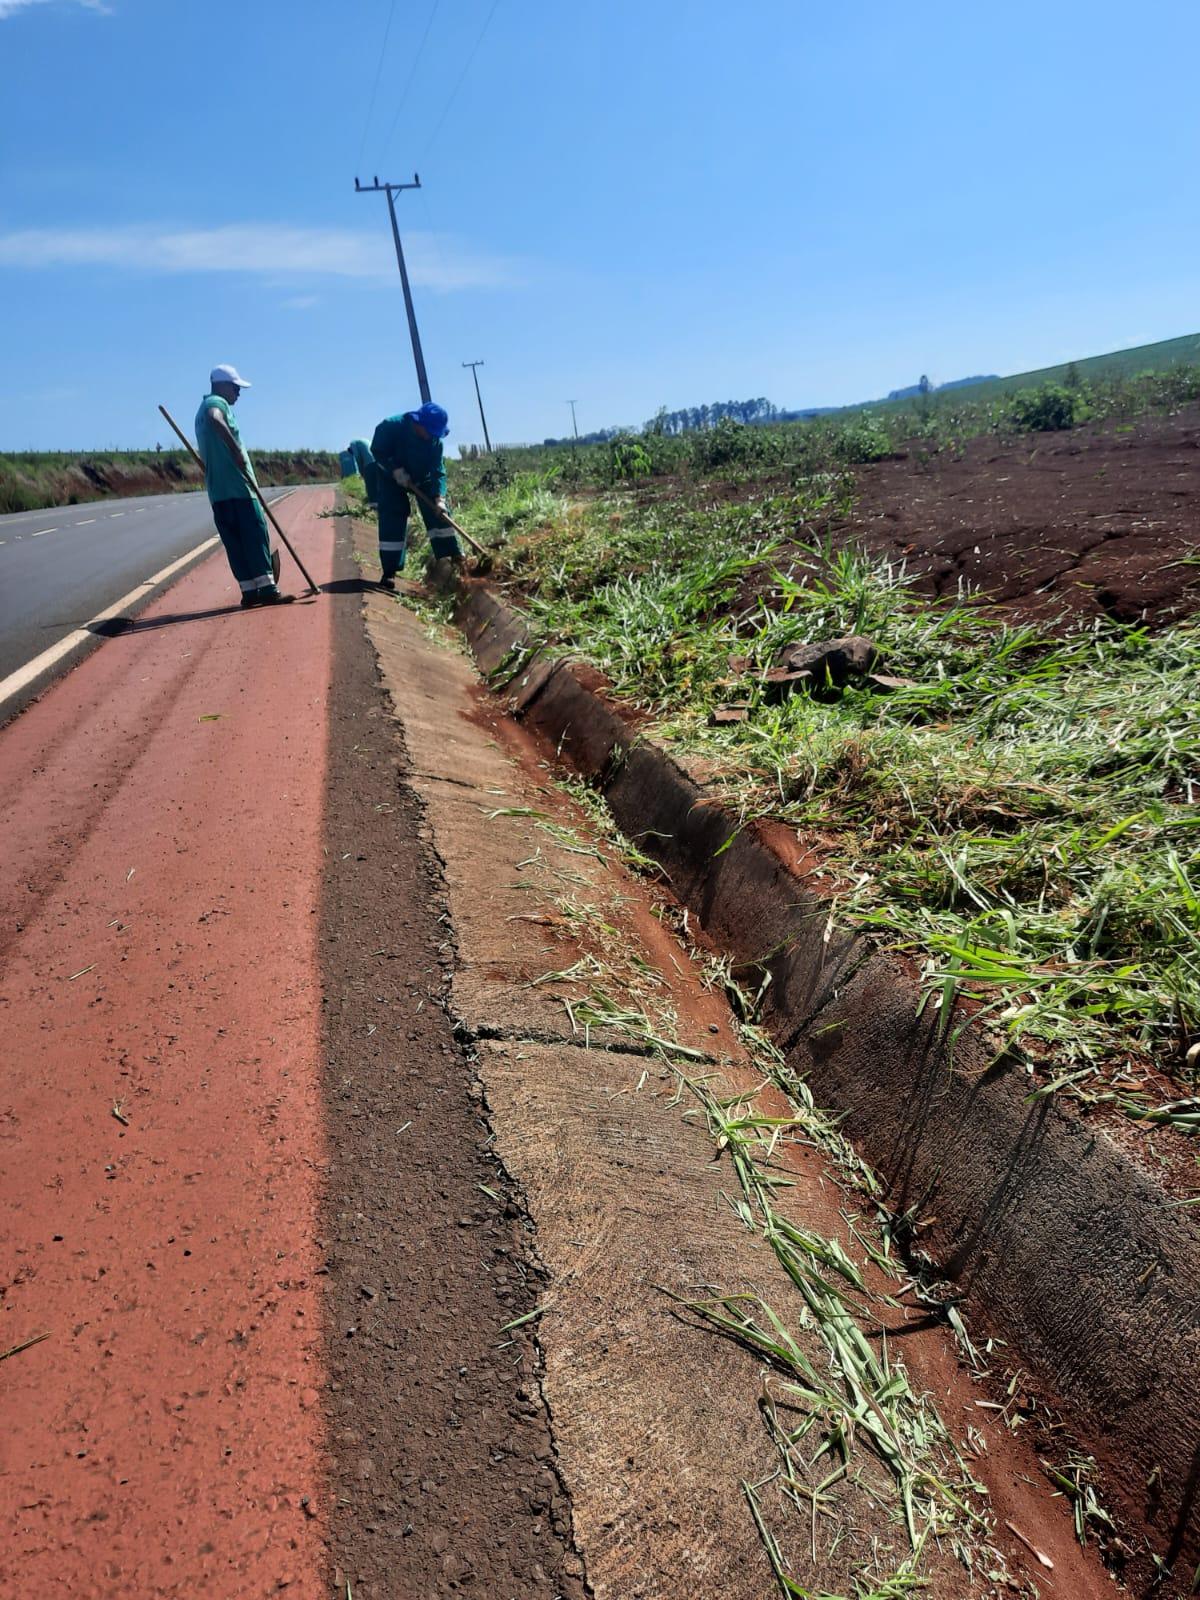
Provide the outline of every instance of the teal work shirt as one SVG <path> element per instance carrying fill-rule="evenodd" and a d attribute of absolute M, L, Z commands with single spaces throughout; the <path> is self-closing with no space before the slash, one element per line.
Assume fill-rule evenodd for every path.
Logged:
<path fill-rule="evenodd" d="M 371 452 L 380 469 L 379 490 L 381 512 L 392 509 L 408 508 L 407 495 L 395 483 L 391 475 L 395 468 L 402 467 L 423 494 L 435 501 L 446 494 L 446 478 L 442 440 L 420 438 L 410 413 L 405 413 L 383 420 L 376 429 L 371 444 Z"/>
<path fill-rule="evenodd" d="M 220 412 L 237 442 L 241 446 L 239 428 L 232 408 L 226 400 L 214 394 L 208 394 L 202 402 L 195 420 L 197 447 L 205 468 L 205 487 L 211 502 L 242 498 L 253 498 L 252 492 L 241 475 L 227 446 L 215 432 L 206 414 L 212 409 Z M 245 468 L 255 482 L 253 467 L 245 450 L 241 447 Z"/>
<path fill-rule="evenodd" d="M 372 454 L 365 440 L 359 439 L 353 439 L 348 447 L 358 473 L 367 481 L 371 469 L 375 464 Z"/>

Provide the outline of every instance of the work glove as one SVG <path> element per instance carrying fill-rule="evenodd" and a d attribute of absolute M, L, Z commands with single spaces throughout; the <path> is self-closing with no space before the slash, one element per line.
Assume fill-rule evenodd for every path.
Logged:
<path fill-rule="evenodd" d="M 440 496 L 435 500 L 435 505 L 438 512 L 444 516 L 448 514 L 447 502 L 444 496 Z"/>
<path fill-rule="evenodd" d="M 405 469 L 398 467 L 392 471 L 392 477 L 396 484 L 402 488 L 407 489 L 412 487 L 412 479 Z"/>

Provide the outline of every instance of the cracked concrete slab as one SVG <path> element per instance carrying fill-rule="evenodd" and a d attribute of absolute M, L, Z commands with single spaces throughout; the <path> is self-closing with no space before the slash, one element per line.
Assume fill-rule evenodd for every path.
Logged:
<path fill-rule="evenodd" d="M 758 1416 L 759 1367 L 739 1349 L 678 1318 L 665 1291 L 700 1296 L 714 1283 L 728 1292 L 751 1288 L 771 1264 L 730 1211 L 723 1192 L 728 1173 L 713 1166 L 710 1141 L 672 1106 L 673 1074 L 638 1057 L 508 1041 L 480 1046 L 480 1073 L 497 1134 L 496 1151 L 524 1190 L 550 1283 L 538 1328 L 547 1363 L 543 1383 L 556 1443 L 570 1486 L 576 1535 L 597 1600 L 633 1600 L 650 1595 L 722 1595 L 731 1600 L 758 1600 L 771 1586 L 770 1572 L 737 1484 L 762 1480 L 772 1472 L 772 1451 Z"/>
<path fill-rule="evenodd" d="M 733 1206 L 738 1179 L 700 1108 L 697 1093 L 733 1100 L 770 1119 L 792 1113 L 740 1047 L 723 999 L 662 918 L 679 909 L 632 877 L 582 809 L 555 784 L 538 744 L 482 686 L 461 653 L 434 644 L 428 625 L 382 594 L 366 599 L 367 624 L 417 776 L 425 826 L 443 863 L 448 947 L 453 945 L 452 1010 L 474 1046 L 495 1154 L 520 1191 L 545 1287 L 536 1324 L 558 1470 L 571 1499 L 574 1534 L 592 1593 L 604 1600 L 673 1595 L 761 1597 L 776 1585 L 742 1487 L 764 1478 L 762 1508 L 792 1578 L 815 1592 L 847 1593 L 902 1566 L 910 1552 L 888 1473 L 869 1451 L 856 1451 L 850 1475 L 822 1494 L 818 1518 L 800 1517 L 782 1489 L 760 1410 L 765 1383 L 776 1386 L 760 1357 L 688 1316 L 666 1291 L 700 1298 L 743 1291 L 776 1308 L 818 1372 L 828 1370 L 829 1351 L 773 1252 Z M 981 1415 L 951 1352 L 926 1335 L 927 1309 L 890 1299 L 897 1285 L 883 1278 L 874 1286 L 865 1329 L 910 1357 L 915 1384 L 930 1387 L 972 1425 Z M 775 1152 L 782 1165 L 776 1212 L 846 1249 L 865 1267 L 861 1239 L 822 1155 L 790 1133 Z M 573 1030 L 570 1010 L 593 982 L 695 1055 L 675 1064 L 706 1085 L 686 1088 L 662 1054 L 617 1029 Z M 1000 1429 L 988 1448 L 996 1510 L 1047 1537 L 1028 1460 Z M 983 1571 L 968 1579 L 947 1545 L 923 1554 L 922 1575 L 933 1600 L 979 1600 L 998 1591 Z M 1057 1568 L 1074 1580 L 1082 1563 L 1067 1518 L 1052 1546 Z M 537 984 L 531 978 L 573 963 L 580 969 L 570 982 Z M 1098 1597 L 1091 1571 L 1073 1592 Z"/>
<path fill-rule="evenodd" d="M 482 1037 L 512 1036 L 587 1041 L 599 1048 L 630 1048 L 636 1041 L 636 1021 L 627 1028 L 587 1020 L 588 1004 L 603 1009 L 603 998 L 617 976 L 634 995 L 654 1032 L 705 1054 L 738 1049 L 722 1005 L 701 992 L 694 976 L 666 967 L 666 979 L 632 952 L 627 924 L 633 915 L 641 922 L 635 942 L 668 942 L 634 902 L 595 843 L 583 837 L 562 797 L 531 754 L 523 763 L 492 736 L 496 710 L 481 691 L 473 665 L 457 650 L 430 647 L 422 621 L 395 601 L 382 596 L 368 600 L 368 627 L 395 704 L 435 847 L 443 858 L 457 958 L 452 987 L 455 1011 L 468 1031 Z"/>

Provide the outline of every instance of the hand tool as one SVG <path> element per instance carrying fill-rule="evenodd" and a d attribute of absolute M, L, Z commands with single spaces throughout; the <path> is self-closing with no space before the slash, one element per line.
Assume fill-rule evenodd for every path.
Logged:
<path fill-rule="evenodd" d="M 237 462 L 239 471 L 274 529 L 289 552 L 309 586 L 310 592 L 315 595 L 322 592 L 309 573 L 269 507 L 258 486 L 245 470 L 240 458 Z M 160 404 L 158 408 L 165 419 L 202 469 L 204 464 L 197 451 L 164 406 Z M 277 553 L 272 554 L 272 569 L 277 582 L 278 576 Z"/>
<path fill-rule="evenodd" d="M 446 524 L 450 527 L 482 556 L 486 557 L 490 555 L 489 549 L 470 535 L 428 496 L 411 482 L 400 486 L 415 495 L 430 509 L 443 518 Z"/>

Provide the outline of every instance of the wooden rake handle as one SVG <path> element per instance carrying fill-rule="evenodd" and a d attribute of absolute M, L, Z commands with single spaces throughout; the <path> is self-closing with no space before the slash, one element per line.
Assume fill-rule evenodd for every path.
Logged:
<path fill-rule="evenodd" d="M 410 483 L 407 487 L 412 493 L 430 509 L 444 518 L 446 523 L 463 539 L 481 555 L 486 556 L 490 553 L 487 547 L 483 545 L 469 534 L 429 497 L 414 485 Z"/>

